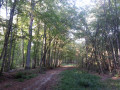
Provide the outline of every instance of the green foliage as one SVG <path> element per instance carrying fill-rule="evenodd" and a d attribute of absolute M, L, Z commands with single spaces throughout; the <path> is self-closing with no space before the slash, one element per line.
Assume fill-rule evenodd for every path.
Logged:
<path fill-rule="evenodd" d="M 61 79 L 58 85 L 55 89 L 56 90 L 120 90 L 120 82 L 119 78 L 118 80 L 107 79 L 103 81 L 102 81 L 100 77 L 95 75 L 90 74 L 84 71 L 81 71 L 77 69 L 72 69 L 74 70 L 67 70 L 62 73 L 61 73 L 60 77 L 61 75 Z"/>
<path fill-rule="evenodd" d="M 60 65 L 62 66 L 66 66 L 73 67 L 77 65 L 72 63 L 70 64 L 63 63 L 63 64 Z"/>
<path fill-rule="evenodd" d="M 3 87 L 8 88 L 12 86 L 11 84 L 7 84 Z"/>
<path fill-rule="evenodd" d="M 105 81 L 104 84 L 106 86 L 105 90 L 120 90 L 120 80 L 115 80 L 109 79 Z"/>
<path fill-rule="evenodd" d="M 20 72 L 16 73 L 15 78 L 16 79 L 21 82 L 25 81 L 23 80 L 28 80 L 37 76 L 37 74 L 33 74 L 32 72 L 26 72 L 28 71 L 24 72 Z"/>
<path fill-rule="evenodd" d="M 115 77 L 119 77 L 120 75 L 119 74 L 115 74 Z"/>
<path fill-rule="evenodd" d="M 102 89 L 104 86 L 100 80 L 100 77 L 86 73 L 87 72 L 83 72 L 75 69 L 73 70 L 69 70 L 65 71 L 61 74 L 62 78 L 59 85 L 56 90 L 104 90 Z"/>

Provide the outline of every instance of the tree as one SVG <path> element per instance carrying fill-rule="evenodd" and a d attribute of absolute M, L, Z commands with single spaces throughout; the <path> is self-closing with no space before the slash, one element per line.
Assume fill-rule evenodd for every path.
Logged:
<path fill-rule="evenodd" d="M 5 54 L 4 55 L 2 54 L 0 55 L 3 55 L 2 67 L 1 68 L 1 74 L 5 68 L 4 65 L 5 67 L 6 58 L 8 47 L 8 43 L 10 32 L 13 33 L 11 32 L 12 30 L 12 25 L 14 13 L 17 1 L 18 0 L 15 0 L 13 4 L 13 6 L 10 12 L 10 17 L 7 29 L 5 36 L 4 43 L 4 47 L 3 48 L 4 52 L 1 52 Z M 10 62 L 8 63 L 9 65 L 10 67 Z M 2 59 L 2 56 L 1 57 Z M 9 67 L 8 66 L 8 68 L 9 68 Z"/>

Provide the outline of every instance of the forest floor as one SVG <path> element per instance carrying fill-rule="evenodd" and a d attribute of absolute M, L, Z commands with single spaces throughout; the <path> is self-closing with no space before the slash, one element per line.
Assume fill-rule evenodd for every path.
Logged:
<path fill-rule="evenodd" d="M 24 80 L 20 78 L 21 79 L 17 79 L 12 75 L 16 75 L 16 72 L 10 73 L 8 73 L 4 76 L 0 77 L 0 85 L 0 90 L 99 90 L 120 90 L 120 77 L 114 77 L 107 75 L 101 75 L 94 73 L 87 73 L 86 71 L 75 68 L 75 67 L 70 65 L 66 66 L 59 67 L 55 69 L 47 70 L 44 72 L 37 74 L 37 76 L 35 76 L 34 75 L 35 72 L 32 71 L 32 75 L 35 77 L 25 79 L 24 77 Z M 21 73 L 18 73 L 18 75 L 21 75 Z M 3 81 L 1 81 L 2 80 L 3 78 Z"/>
<path fill-rule="evenodd" d="M 50 88 L 54 88 L 57 84 L 58 80 L 60 79 L 60 75 L 59 74 L 63 71 L 73 68 L 74 67 L 68 66 L 62 66 L 64 67 L 60 67 L 55 69 L 45 71 L 44 73 L 38 74 L 39 75 L 35 77 L 28 80 L 25 80 L 21 82 L 15 79 L 14 79 L 8 75 L 7 79 L 6 77 L 4 81 L 0 82 L 0 90 L 53 90 Z M 2 78 L 1 76 L 0 79 Z"/>
<path fill-rule="evenodd" d="M 75 69 L 63 71 L 61 74 L 61 80 L 59 82 L 57 89 L 54 90 L 120 90 L 120 77 L 112 76 L 113 75 L 102 74 L 98 74 L 94 72 L 95 73 L 91 72 L 87 72 L 86 70 L 82 70 L 77 68 L 73 68 Z"/>

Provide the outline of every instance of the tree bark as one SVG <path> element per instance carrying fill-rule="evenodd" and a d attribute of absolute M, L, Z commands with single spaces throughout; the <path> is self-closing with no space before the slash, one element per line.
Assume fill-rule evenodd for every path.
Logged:
<path fill-rule="evenodd" d="M 7 29 L 5 36 L 4 42 L 4 46 L 3 50 L 4 48 L 4 53 L 3 58 L 2 65 L 0 73 L 2 73 L 4 69 L 4 65 L 6 60 L 6 58 L 8 47 L 8 43 L 10 32 L 12 28 L 12 23 L 13 25 L 12 21 L 13 23 L 13 18 L 16 5 L 17 1 L 18 0 L 14 0 L 13 6 L 10 12 L 10 17 Z"/>
<path fill-rule="evenodd" d="M 44 47 L 44 53 L 43 57 L 44 55 L 43 60 L 43 65 L 45 68 L 46 64 L 46 44 L 47 46 L 46 39 L 47 41 L 46 34 L 46 25 L 44 25 L 44 44 L 45 42 Z"/>
<path fill-rule="evenodd" d="M 32 32 L 33 18 L 33 13 L 35 4 L 34 0 L 31 0 L 31 8 L 30 19 L 29 32 L 29 39 L 27 49 L 27 53 L 26 64 L 25 69 L 30 69 L 30 59 L 31 53 L 30 55 L 31 50 L 31 46 L 32 38 Z"/>

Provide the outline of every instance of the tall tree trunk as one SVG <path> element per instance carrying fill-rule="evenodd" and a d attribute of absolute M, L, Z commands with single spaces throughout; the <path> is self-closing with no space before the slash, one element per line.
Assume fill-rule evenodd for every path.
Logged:
<path fill-rule="evenodd" d="M 7 71 L 11 70 L 10 69 L 11 57 L 12 50 L 13 38 L 13 33 L 11 28 L 11 32 L 10 43 L 9 51 L 8 60 Z"/>
<path fill-rule="evenodd" d="M 40 65 L 40 69 L 42 65 L 42 63 L 43 59 L 42 61 L 43 55 L 43 49 L 44 41 L 44 37 L 43 35 L 43 40 L 41 50 L 41 56 Z"/>
<path fill-rule="evenodd" d="M 31 8 L 30 19 L 29 32 L 29 39 L 27 49 L 27 53 L 26 64 L 25 69 L 30 69 L 30 58 L 31 54 L 30 56 L 31 48 L 32 36 L 32 32 L 33 18 L 33 13 L 35 4 L 34 0 L 31 0 Z"/>
<path fill-rule="evenodd" d="M 113 42 L 111 39 L 111 36 L 110 38 L 110 42 L 112 53 L 114 63 L 114 67 L 116 70 L 118 66 L 117 65 L 117 59 L 116 59 L 114 47 Z"/>
<path fill-rule="evenodd" d="M 10 69 L 14 68 L 13 67 L 13 63 L 14 57 L 15 52 L 16 42 L 14 41 L 13 51 L 11 61 Z"/>
<path fill-rule="evenodd" d="M 49 46 L 48 55 L 48 67 L 50 67 L 50 63 L 51 59 L 50 61 L 51 50 L 51 46 L 50 48 L 51 44 L 51 40 L 50 33 L 50 28 L 49 31 L 49 44 L 48 48 Z"/>
<path fill-rule="evenodd" d="M 32 68 L 35 68 L 36 67 L 36 63 L 37 53 L 37 47 L 36 43 L 38 42 L 35 42 L 34 45 L 34 62 Z"/>
<path fill-rule="evenodd" d="M 55 67 L 58 67 L 59 57 L 59 50 L 58 48 L 56 55 L 56 62 Z"/>
<path fill-rule="evenodd" d="M 17 1 L 18 0 L 14 0 L 13 6 L 10 12 L 10 17 L 7 29 L 5 36 L 4 42 L 4 46 L 3 50 L 4 48 L 4 53 L 3 58 L 2 65 L 0 73 L 2 73 L 4 69 L 4 65 L 6 60 L 6 58 L 8 47 L 8 43 L 10 32 L 12 28 L 12 23 L 13 25 L 12 21 L 13 23 L 13 18 L 16 5 Z"/>
<path fill-rule="evenodd" d="M 114 0 L 115 10 L 115 17 L 116 15 L 115 20 L 115 31 L 116 35 L 115 33 L 117 45 L 118 51 L 118 61 L 120 65 L 120 46 L 119 33 L 120 35 L 119 26 L 119 22 L 118 9 L 116 0 Z"/>
<path fill-rule="evenodd" d="M 56 66 L 57 62 L 57 46 L 58 42 L 56 40 L 55 46 L 54 59 L 54 67 L 57 67 L 57 64 Z"/>
<path fill-rule="evenodd" d="M 24 37 L 23 32 L 23 27 L 21 30 L 23 39 L 22 37 L 22 56 L 23 62 L 22 66 L 25 67 L 25 63 L 24 52 L 24 39 L 23 35 Z"/>
<path fill-rule="evenodd" d="M 38 25 L 37 38 L 37 50 L 36 51 L 37 55 L 36 62 L 37 64 L 35 65 L 39 66 L 39 55 L 40 43 L 39 41 L 40 37 L 39 39 L 40 27 L 40 21 Z"/>
<path fill-rule="evenodd" d="M 43 65 L 45 68 L 46 64 L 46 43 L 47 45 L 46 40 L 47 40 L 46 35 L 46 25 L 44 25 L 44 39 L 45 37 L 44 41 L 45 45 L 44 43 L 44 53 L 43 57 L 44 55 L 43 60 Z"/>
<path fill-rule="evenodd" d="M 34 63 L 33 67 L 34 69 L 37 65 L 38 64 L 39 66 L 38 58 L 39 60 L 38 55 L 39 57 L 38 51 L 39 53 L 39 32 L 40 28 L 38 23 L 38 30 L 36 32 L 36 37 L 37 35 L 36 39 L 37 39 L 34 44 Z"/>

